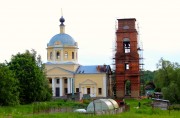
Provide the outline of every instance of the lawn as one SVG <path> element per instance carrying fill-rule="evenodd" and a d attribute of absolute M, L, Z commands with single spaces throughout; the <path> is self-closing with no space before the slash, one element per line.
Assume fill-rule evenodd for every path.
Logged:
<path fill-rule="evenodd" d="M 133 118 L 131 117 L 136 118 L 167 118 L 165 117 L 171 118 L 171 117 L 175 118 L 177 118 L 175 117 L 180 118 L 180 113 L 179 111 L 175 111 L 171 110 L 172 111 L 167 110 L 153 109 L 152 108 L 150 102 L 151 104 L 151 100 L 146 99 L 140 100 L 139 100 L 130 99 L 126 100 L 126 103 L 130 105 L 130 110 L 129 112 L 125 112 L 117 115 L 120 116 L 124 118 Z M 141 103 L 141 107 L 139 108 L 137 108 L 139 102 Z"/>
<path fill-rule="evenodd" d="M 140 100 L 130 99 L 126 99 L 125 102 L 130 105 L 130 109 L 129 111 L 118 114 L 112 115 L 91 115 L 75 113 L 71 112 L 67 113 L 43 113 L 37 113 L 37 108 L 36 104 L 22 105 L 17 106 L 13 107 L 0 107 L 0 118 L 12 117 L 19 118 L 32 118 L 30 117 L 37 118 L 42 118 L 40 117 L 47 118 L 51 117 L 55 118 L 57 117 L 58 118 L 92 118 L 90 117 L 97 118 L 120 118 L 118 117 L 127 118 L 180 118 L 180 111 L 175 111 L 171 110 L 169 113 L 169 110 L 152 109 L 150 105 L 151 101 L 151 100 L 146 99 Z M 81 104 L 76 102 L 70 101 L 63 101 L 61 100 L 59 101 L 45 102 L 40 104 L 38 107 L 38 109 L 39 111 L 45 109 L 43 108 L 51 107 L 55 108 L 62 107 L 69 107 L 73 108 L 77 107 L 85 107 Z M 141 104 L 140 108 L 137 108 L 139 101 Z M 33 110 L 35 109 L 36 111 Z"/>

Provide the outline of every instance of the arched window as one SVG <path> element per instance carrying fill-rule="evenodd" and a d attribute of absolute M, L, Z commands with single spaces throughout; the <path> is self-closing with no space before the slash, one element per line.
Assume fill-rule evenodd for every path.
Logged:
<path fill-rule="evenodd" d="M 66 60 L 68 57 L 68 53 L 69 52 L 65 51 L 65 55 L 64 56 Z"/>
<path fill-rule="evenodd" d="M 74 59 L 74 52 L 72 52 L 72 59 Z"/>
<path fill-rule="evenodd" d="M 58 50 L 56 54 L 56 59 L 60 59 L 60 52 Z"/>
<path fill-rule="evenodd" d="M 124 53 L 130 53 L 130 42 L 129 38 L 125 38 L 124 37 L 123 42 Z"/>
<path fill-rule="evenodd" d="M 50 52 L 50 58 L 52 61 L 52 56 L 53 56 L 52 52 Z"/>

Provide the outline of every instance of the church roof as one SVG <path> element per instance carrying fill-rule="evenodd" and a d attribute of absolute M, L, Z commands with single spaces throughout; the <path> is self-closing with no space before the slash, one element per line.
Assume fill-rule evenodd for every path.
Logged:
<path fill-rule="evenodd" d="M 76 74 L 92 74 L 105 73 L 109 70 L 110 66 L 108 65 L 95 65 L 85 66 L 81 65 L 81 67 L 80 65 L 76 72 Z"/>
<path fill-rule="evenodd" d="M 47 46 L 51 46 L 55 45 L 56 42 L 60 42 L 60 45 L 76 46 L 76 43 L 73 38 L 69 35 L 65 33 L 60 33 L 58 34 L 57 34 L 52 37 L 47 45 Z"/>

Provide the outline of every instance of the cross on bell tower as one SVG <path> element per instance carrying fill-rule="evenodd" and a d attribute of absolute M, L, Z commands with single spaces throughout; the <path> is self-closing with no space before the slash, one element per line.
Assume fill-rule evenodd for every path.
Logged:
<path fill-rule="evenodd" d="M 124 98 L 125 96 L 129 96 L 135 98 L 139 97 L 140 93 L 140 75 L 139 62 L 138 45 L 137 36 L 138 34 L 136 29 L 135 26 L 136 19 L 134 18 L 131 18 L 127 19 L 117 19 L 118 21 L 118 28 L 116 32 L 116 38 L 117 47 L 115 56 L 116 74 L 116 96 L 119 98 Z"/>

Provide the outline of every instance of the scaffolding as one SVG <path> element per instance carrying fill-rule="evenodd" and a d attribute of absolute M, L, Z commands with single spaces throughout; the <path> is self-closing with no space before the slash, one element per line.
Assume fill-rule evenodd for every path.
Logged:
<path fill-rule="evenodd" d="M 140 40 L 139 28 L 138 24 L 135 24 L 135 29 L 137 32 L 137 41 L 131 41 L 127 38 L 124 38 L 123 41 L 123 45 L 121 40 L 121 44 L 117 44 L 119 43 L 117 40 L 117 33 L 119 26 L 117 25 L 119 25 L 116 21 L 115 26 L 115 28 L 116 32 L 114 45 L 113 56 L 113 69 L 115 73 L 114 76 L 115 80 L 114 81 L 113 88 L 115 97 L 116 97 L 117 87 L 117 77 L 120 76 L 124 76 L 124 80 L 125 82 L 128 77 L 139 76 L 140 80 L 143 76 L 143 64 L 144 66 L 143 59 L 143 46 L 141 41 Z M 132 65 L 128 65 L 132 63 L 132 62 L 138 64 L 138 71 L 135 71 L 130 69 L 133 64 Z M 134 56 L 133 54 L 129 54 L 131 49 L 137 49 L 138 55 L 139 56 Z M 120 64 L 124 63 L 124 67 L 117 65 L 119 64 L 118 62 L 122 63 Z M 119 74 L 117 70 L 118 69 L 123 70 L 124 68 L 124 72 L 122 71 L 121 70 Z M 129 29 L 129 27 L 127 26 L 125 26 L 124 29 Z M 120 49 L 125 51 L 122 53 L 123 52 L 118 50 L 121 50 L 117 48 L 122 48 Z M 122 47 L 118 47 L 119 45 L 124 46 Z M 133 47 L 133 46 L 137 46 L 138 47 Z M 136 42 L 137 44 L 137 45 L 135 44 Z M 139 93 L 140 95 L 142 94 L 140 93 Z M 132 20 L 131 18 L 130 20 Z M 133 30 L 132 31 L 133 33 Z M 128 55 L 130 56 L 127 56 Z M 129 71 L 126 71 L 127 70 Z M 139 89 L 140 91 L 140 88 Z"/>

